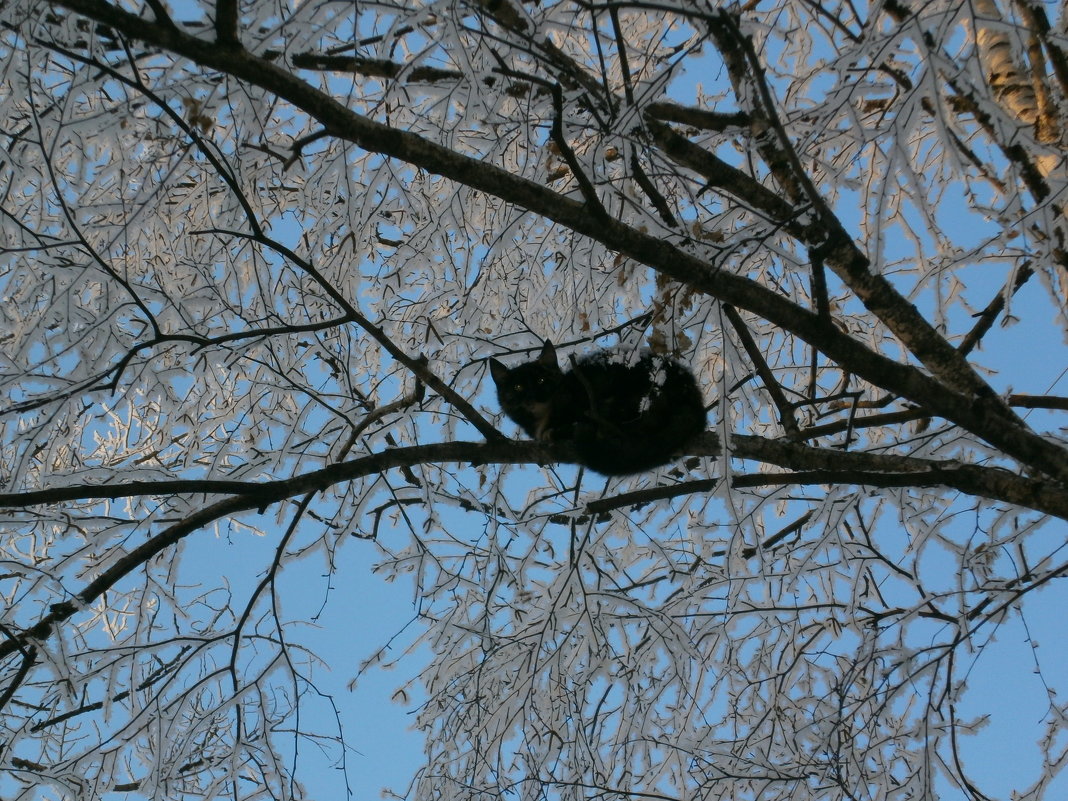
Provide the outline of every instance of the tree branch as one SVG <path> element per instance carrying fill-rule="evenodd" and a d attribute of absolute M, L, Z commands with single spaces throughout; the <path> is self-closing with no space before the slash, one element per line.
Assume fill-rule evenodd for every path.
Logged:
<path fill-rule="evenodd" d="M 660 121 L 667 122 L 674 122 L 691 126 L 697 128 L 722 132 L 730 128 L 736 128 L 745 126 L 749 124 L 749 115 L 742 111 L 732 112 L 717 112 L 699 108 L 684 106 L 668 101 L 659 101 L 648 104 L 644 109 L 646 115 Z"/>
<path fill-rule="evenodd" d="M 1068 520 L 1068 493 L 1056 482 L 1019 476 L 1005 469 L 903 456 L 848 452 L 830 448 L 816 448 L 804 444 L 735 434 L 731 439 L 730 452 L 733 457 L 757 460 L 802 472 L 794 482 L 787 476 L 780 482 L 764 475 L 750 479 L 757 485 L 777 483 L 819 484 L 850 483 L 879 486 L 947 486 L 968 494 L 1023 506 Z"/>
<path fill-rule="evenodd" d="M 722 310 L 741 341 L 744 349 L 747 353 L 778 411 L 781 425 L 788 436 L 797 437 L 800 433 L 794 414 L 794 408 L 788 401 L 781 387 L 772 372 L 747 327 L 736 310 L 728 304 L 724 304 Z"/>
<path fill-rule="evenodd" d="M 294 67 L 301 69 L 355 73 L 367 77 L 389 78 L 393 79 L 402 78 L 410 82 L 422 82 L 433 83 L 441 81 L 459 81 L 464 79 L 465 75 L 458 71 L 425 66 L 412 66 L 384 59 L 375 59 L 352 56 L 334 55 L 315 53 L 300 53 L 292 56 L 291 61 Z M 488 77 L 484 83 L 492 86 L 493 79 Z"/>
<path fill-rule="evenodd" d="M 239 46 L 238 32 L 239 0 L 215 0 L 215 22 L 216 38 L 219 45 L 228 46 Z"/>

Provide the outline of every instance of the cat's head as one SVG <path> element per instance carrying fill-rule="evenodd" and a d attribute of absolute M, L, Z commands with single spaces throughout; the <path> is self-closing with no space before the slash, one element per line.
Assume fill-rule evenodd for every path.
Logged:
<path fill-rule="evenodd" d="M 510 368 L 493 358 L 489 359 L 491 375 L 497 388 L 499 398 L 504 408 L 519 406 L 533 407 L 533 405 L 547 402 L 555 393 L 563 375 L 558 363 L 554 347 L 550 341 L 546 340 L 539 355 L 535 360 Z"/>

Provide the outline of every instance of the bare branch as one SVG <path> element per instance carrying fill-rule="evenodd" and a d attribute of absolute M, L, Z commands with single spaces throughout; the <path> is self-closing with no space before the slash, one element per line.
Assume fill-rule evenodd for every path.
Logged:
<path fill-rule="evenodd" d="M 748 329 L 738 313 L 731 305 L 725 304 L 722 310 L 741 341 L 744 348 L 779 412 L 779 419 L 787 436 L 797 436 L 799 432 L 792 405 L 788 402 L 779 384 L 772 373 Z"/>
<path fill-rule="evenodd" d="M 747 127 L 750 123 L 748 115 L 743 111 L 727 112 L 710 111 L 700 108 L 683 106 L 669 101 L 658 101 L 647 105 L 644 112 L 654 119 L 664 122 L 674 122 L 691 126 L 701 129 L 722 132 L 732 128 Z"/>

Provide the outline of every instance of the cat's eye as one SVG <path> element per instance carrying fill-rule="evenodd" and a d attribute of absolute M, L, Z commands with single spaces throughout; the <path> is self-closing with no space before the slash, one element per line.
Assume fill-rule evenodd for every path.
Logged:
<path fill-rule="evenodd" d="M 524 388 L 522 384 L 521 383 L 517 383 L 513 385 L 513 391 L 517 393 L 521 393 L 522 392 Z"/>

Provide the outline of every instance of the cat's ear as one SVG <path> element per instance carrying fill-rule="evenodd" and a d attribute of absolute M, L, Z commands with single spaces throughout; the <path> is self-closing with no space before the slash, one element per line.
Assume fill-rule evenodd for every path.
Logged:
<path fill-rule="evenodd" d="M 544 342 L 542 349 L 537 360 L 538 363 L 547 366 L 558 367 L 558 362 L 554 346 L 547 338 Z"/>
<path fill-rule="evenodd" d="M 500 385 L 506 380 L 509 370 L 504 364 L 494 358 L 489 359 L 490 372 L 495 384 Z"/>

